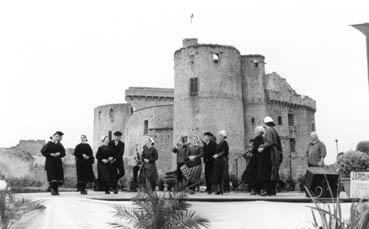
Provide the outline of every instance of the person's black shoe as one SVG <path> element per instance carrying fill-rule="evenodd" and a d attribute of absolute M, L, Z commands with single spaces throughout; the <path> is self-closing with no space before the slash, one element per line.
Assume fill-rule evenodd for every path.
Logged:
<path fill-rule="evenodd" d="M 55 196 L 58 195 L 59 195 L 55 190 L 51 190 L 51 195 Z"/>
<path fill-rule="evenodd" d="M 110 194 L 110 191 L 105 191 L 105 194 Z"/>
<path fill-rule="evenodd" d="M 118 190 L 116 190 L 115 189 L 114 194 L 118 194 Z"/>
<path fill-rule="evenodd" d="M 214 194 L 218 195 L 223 195 L 223 192 L 221 191 L 219 191 Z"/>
<path fill-rule="evenodd" d="M 81 193 L 81 195 L 87 195 L 87 191 L 86 190 L 82 190 Z"/>

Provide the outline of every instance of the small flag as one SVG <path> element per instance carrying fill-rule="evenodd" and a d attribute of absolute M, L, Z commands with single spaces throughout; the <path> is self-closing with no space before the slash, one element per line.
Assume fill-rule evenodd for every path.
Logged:
<path fill-rule="evenodd" d="M 190 22 L 192 23 L 193 22 L 194 14 L 192 13 L 190 17 Z"/>

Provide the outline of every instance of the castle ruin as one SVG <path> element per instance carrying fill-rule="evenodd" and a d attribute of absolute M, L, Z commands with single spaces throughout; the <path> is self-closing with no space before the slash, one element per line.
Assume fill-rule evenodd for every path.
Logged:
<path fill-rule="evenodd" d="M 171 152 L 172 148 L 183 133 L 200 136 L 207 131 L 215 133 L 223 129 L 228 132 L 228 140 L 230 147 L 230 173 L 241 175 L 246 166 L 243 160 L 237 160 L 246 150 L 248 141 L 253 137 L 255 127 L 262 124 L 263 118 L 268 115 L 275 120 L 277 130 L 281 136 L 284 156 L 280 172 L 282 179 L 291 178 L 295 180 L 304 174 L 307 166 L 306 159 L 306 151 L 310 132 L 315 131 L 315 120 L 316 102 L 311 98 L 297 94 L 284 78 L 275 73 L 265 74 L 265 58 L 261 55 L 243 55 L 235 48 L 231 46 L 208 44 L 199 44 L 196 38 L 183 39 L 183 47 L 174 52 L 174 89 L 138 87 L 131 87 L 126 90 L 125 95 L 126 103 L 105 105 L 96 107 L 94 111 L 94 151 L 100 144 L 101 136 L 106 135 L 111 137 L 113 132 L 119 130 L 123 132 L 126 145 L 125 157 L 131 157 L 136 153 L 136 149 L 141 153 L 143 142 L 143 136 L 148 135 L 154 138 L 159 152 L 159 159 L 157 163 L 159 174 L 174 170 L 174 156 Z"/>

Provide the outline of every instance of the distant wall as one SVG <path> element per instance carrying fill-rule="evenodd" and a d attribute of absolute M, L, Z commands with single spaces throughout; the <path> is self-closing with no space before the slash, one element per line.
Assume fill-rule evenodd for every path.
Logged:
<path fill-rule="evenodd" d="M 46 142 L 45 140 L 20 140 L 18 144 L 15 146 L 10 148 L 12 148 L 20 151 L 24 151 L 28 152 L 33 155 L 41 155 L 41 149 Z"/>

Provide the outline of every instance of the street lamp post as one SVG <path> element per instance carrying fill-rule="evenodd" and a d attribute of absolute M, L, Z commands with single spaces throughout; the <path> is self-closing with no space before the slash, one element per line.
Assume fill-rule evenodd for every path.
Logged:
<path fill-rule="evenodd" d="M 338 139 L 335 139 L 336 147 L 337 155 L 339 152 L 338 143 Z"/>

